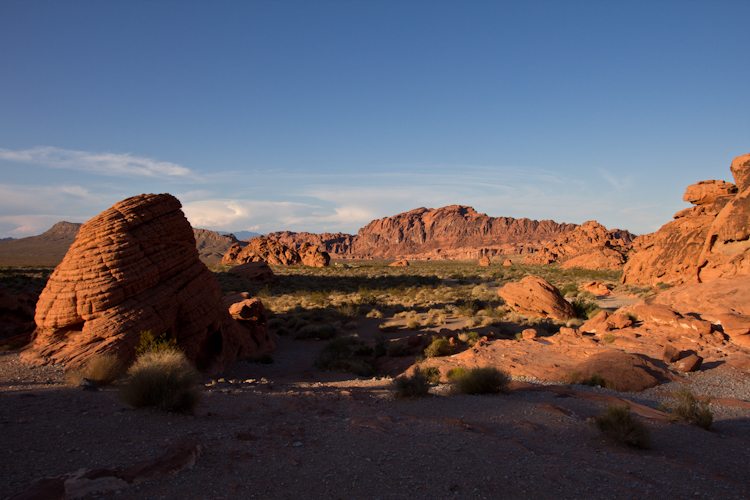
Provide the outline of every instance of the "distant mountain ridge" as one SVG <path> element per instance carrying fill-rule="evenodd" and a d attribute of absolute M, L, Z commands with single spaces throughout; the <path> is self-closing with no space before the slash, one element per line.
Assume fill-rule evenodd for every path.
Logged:
<path fill-rule="evenodd" d="M 283 243 L 297 248 L 306 243 L 315 245 L 335 258 L 371 259 L 375 258 L 394 259 L 475 259 L 507 254 L 524 254 L 536 252 L 563 233 L 575 229 L 578 225 L 544 220 L 516 219 L 508 217 L 489 217 L 468 206 L 453 205 L 436 209 L 420 208 L 370 222 L 355 235 L 339 233 L 294 233 L 289 231 L 272 233 L 267 235 L 278 239 Z"/>

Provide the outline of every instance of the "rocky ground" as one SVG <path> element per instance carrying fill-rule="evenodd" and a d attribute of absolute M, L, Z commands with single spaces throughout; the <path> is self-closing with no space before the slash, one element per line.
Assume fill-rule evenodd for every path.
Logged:
<path fill-rule="evenodd" d="M 0 353 L 0 423 L 5 451 L 0 476 L 0 499 L 22 492 L 35 479 L 102 467 L 122 468 L 157 457 L 189 439 L 200 444 L 203 453 L 192 466 L 180 469 L 175 474 L 102 493 L 88 493 L 85 498 L 151 499 L 326 498 L 746 498 L 750 497 L 750 385 L 744 377 L 727 369 L 709 368 L 687 376 L 696 395 L 728 398 L 711 406 L 716 418 L 713 431 L 657 419 L 647 422 L 654 436 L 654 448 L 646 451 L 622 448 L 602 437 L 591 418 L 604 410 L 607 401 L 589 399 L 585 394 L 618 396 L 654 408 L 682 383 L 672 382 L 637 394 L 617 393 L 604 389 L 575 386 L 573 391 L 548 392 L 549 386 L 534 380 L 516 381 L 512 394 L 493 396 L 449 396 L 443 386 L 434 388 L 431 397 L 415 400 L 394 400 L 387 388 L 389 379 L 361 379 L 347 374 L 319 372 L 312 364 L 324 342 L 281 339 L 272 365 L 241 362 L 220 377 L 204 380 L 202 399 L 193 416 L 149 410 L 132 410 L 119 401 L 116 387 L 91 392 L 65 385 L 63 372 L 55 366 L 31 368 L 21 362 L 16 353 Z"/>

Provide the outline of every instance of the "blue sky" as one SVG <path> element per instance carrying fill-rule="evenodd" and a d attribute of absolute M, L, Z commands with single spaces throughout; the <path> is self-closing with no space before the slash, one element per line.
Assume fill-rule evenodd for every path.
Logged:
<path fill-rule="evenodd" d="M 179 198 L 193 226 L 225 231 L 339 231 L 353 233 L 372 220 L 423 206 L 468 205 L 488 215 L 582 223 L 589 219 L 642 234 L 656 230 L 687 204 L 681 201 L 686 186 L 704 179 L 731 180 L 730 160 L 750 150 L 750 40 L 747 35 L 750 2 L 556 1 L 245 1 L 4 1 L 0 4 L 0 237 L 38 235 L 59 220 L 84 222 L 123 198 L 146 192 L 170 192 Z"/>

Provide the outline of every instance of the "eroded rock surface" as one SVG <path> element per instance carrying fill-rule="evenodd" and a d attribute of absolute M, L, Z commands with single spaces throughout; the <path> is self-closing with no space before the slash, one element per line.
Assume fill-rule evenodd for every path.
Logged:
<path fill-rule="evenodd" d="M 563 268 L 575 267 L 594 270 L 615 269 L 621 269 L 624 264 L 634 236 L 627 231 L 617 229 L 608 230 L 602 225 L 595 221 L 588 221 L 582 225 L 561 235 L 556 239 L 543 247 L 539 252 L 524 257 L 524 264 L 535 264 L 542 265 L 555 263 L 562 264 Z"/>
<path fill-rule="evenodd" d="M 704 181 L 688 187 L 683 199 L 692 203 L 693 207 L 677 212 L 673 221 L 668 223 L 655 233 L 638 237 L 634 243 L 633 250 L 625 267 L 622 280 L 624 284 L 639 283 L 655 284 L 659 282 L 677 283 L 705 282 L 726 276 L 750 274 L 750 154 L 734 158 L 730 168 L 735 180 L 736 185 L 721 181 Z"/>
<path fill-rule="evenodd" d="M 273 348 L 273 343 L 267 336 L 251 337 L 232 319 L 222 301 L 219 282 L 199 259 L 192 230 L 181 209 L 180 201 L 168 194 L 144 194 L 121 201 L 83 225 L 60 265 L 55 269 L 37 303 L 35 317 L 35 338 L 22 354 L 24 360 L 36 363 L 54 362 L 80 365 L 91 356 L 112 353 L 126 361 L 134 358 L 142 330 L 157 336 L 167 332 L 199 369 L 211 372 L 220 371 L 242 357 Z"/>
<path fill-rule="evenodd" d="M 499 295 L 511 309 L 519 313 L 552 318 L 560 320 L 568 320 L 576 317 L 573 307 L 562 297 L 557 289 L 543 278 L 535 276 L 527 276 L 518 282 L 508 283 L 497 291 Z"/>
<path fill-rule="evenodd" d="M 238 242 L 232 245 L 222 259 L 222 264 L 243 264 L 251 262 L 264 262 L 268 264 L 285 266 L 294 265 L 304 265 L 314 267 L 323 267 L 329 265 L 330 257 L 326 252 L 322 252 L 316 247 L 309 244 L 303 244 L 299 251 L 285 245 L 272 237 L 257 237 L 250 240 L 244 248 Z"/>

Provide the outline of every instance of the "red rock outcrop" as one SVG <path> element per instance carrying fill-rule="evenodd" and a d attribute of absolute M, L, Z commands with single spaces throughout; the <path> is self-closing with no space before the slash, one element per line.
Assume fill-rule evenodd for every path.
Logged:
<path fill-rule="evenodd" d="M 555 287 L 541 277 L 533 276 L 528 276 L 517 282 L 509 283 L 498 290 L 498 294 L 510 308 L 519 313 L 552 318 L 565 321 L 576 317 L 575 311 L 571 305 L 563 298 Z"/>
<path fill-rule="evenodd" d="M 241 247 L 239 243 L 233 244 L 223 258 L 221 264 L 257 262 L 262 261 L 272 265 L 288 266 L 293 265 L 305 265 L 313 267 L 323 267 L 329 264 L 330 258 L 326 252 L 320 252 L 318 248 L 308 244 L 303 244 L 299 252 L 293 248 L 289 247 L 270 237 L 257 237 L 251 239 L 245 247 Z"/>
<path fill-rule="evenodd" d="M 193 231 L 196 242 L 196 247 L 199 253 L 200 259 L 207 264 L 212 264 L 219 263 L 232 245 L 236 243 L 241 245 L 235 237 L 231 234 L 222 235 L 215 231 L 194 228 Z"/>
<path fill-rule="evenodd" d="M 180 201 L 168 194 L 145 194 L 121 201 L 83 225 L 62 262 L 52 274 L 37 303 L 35 338 L 22 354 L 24 360 L 35 363 L 55 362 L 80 365 L 93 355 L 112 353 L 126 361 L 133 359 L 140 340 L 140 332 L 149 330 L 155 335 L 167 333 L 199 369 L 210 372 L 222 371 L 238 359 L 275 347 L 268 334 L 257 331 L 255 337 L 233 320 L 222 300 L 218 281 L 199 259 L 192 230 L 181 209 Z"/>
<path fill-rule="evenodd" d="M 487 267 L 491 265 L 491 261 L 489 257 L 488 256 L 484 256 L 479 259 L 478 265 L 483 267 Z"/>
<path fill-rule="evenodd" d="M 233 267 L 228 272 L 239 276 L 246 280 L 262 284 L 270 284 L 279 282 L 279 280 L 268 265 L 262 261 L 257 262 L 250 262 Z"/>
<path fill-rule="evenodd" d="M 634 236 L 627 231 L 616 229 L 610 231 L 595 221 L 588 221 L 582 225 L 561 235 L 556 239 L 543 247 L 539 252 L 526 256 L 523 264 L 532 264 L 543 265 L 555 263 L 562 264 L 563 268 L 577 267 L 592 270 L 621 269 L 624 264 Z"/>
<path fill-rule="evenodd" d="M 35 328 L 34 318 L 35 306 L 37 297 L 29 293 L 10 294 L 2 287 L 0 287 L 0 342 L 8 340 L 20 341 L 22 344 L 28 341 L 28 336 Z"/>
<path fill-rule="evenodd" d="M 625 267 L 622 282 L 626 284 L 637 283 L 655 284 L 659 282 L 674 283 L 706 282 L 725 276 L 750 274 L 750 155 L 744 155 L 734 159 L 730 168 L 737 186 L 721 181 L 704 181 L 688 187 L 683 199 L 696 205 L 675 214 L 675 220 L 665 225 L 655 233 L 638 237 L 634 243 L 633 250 Z"/>
<path fill-rule="evenodd" d="M 394 262 L 390 264 L 389 263 L 389 267 L 407 267 L 409 266 L 409 262 L 405 259 L 401 259 L 399 260 Z"/>
<path fill-rule="evenodd" d="M 297 233 L 288 231 L 270 233 L 265 236 L 276 239 L 281 243 L 289 247 L 296 249 L 301 248 L 305 243 L 318 248 L 321 252 L 325 252 L 337 258 L 351 258 L 351 247 L 355 236 L 342 233 L 322 233 L 318 234 L 314 233 L 304 232 Z"/>

